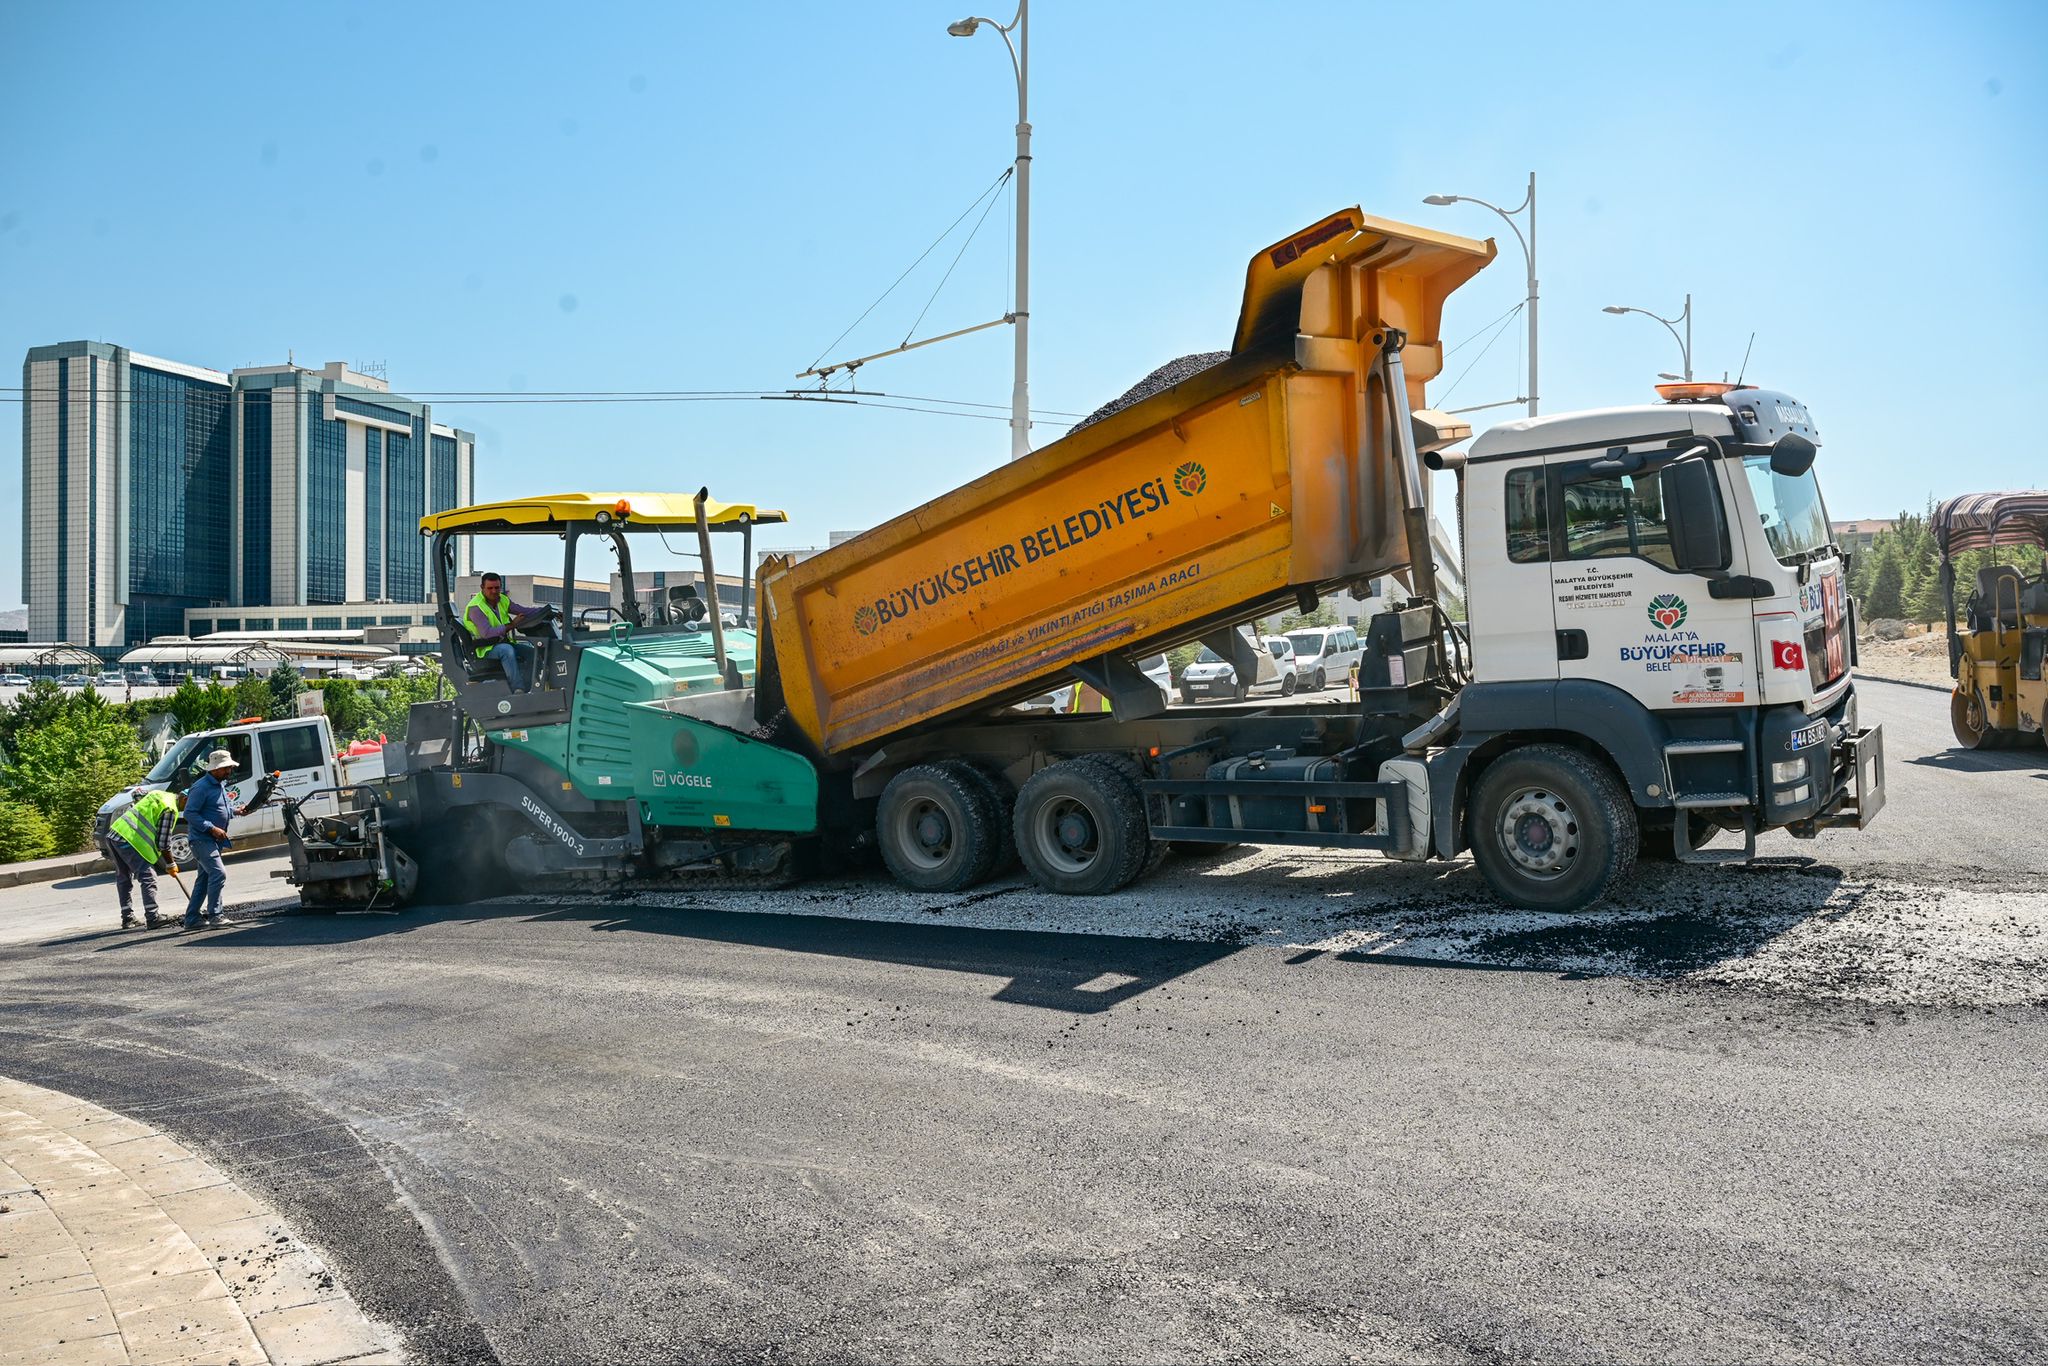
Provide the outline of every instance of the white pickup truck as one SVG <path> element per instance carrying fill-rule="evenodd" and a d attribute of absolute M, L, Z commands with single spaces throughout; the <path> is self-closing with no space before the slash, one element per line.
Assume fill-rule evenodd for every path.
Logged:
<path fill-rule="evenodd" d="M 185 791 L 204 771 L 204 761 L 213 750 L 226 749 L 237 765 L 228 788 L 231 799 L 239 804 L 264 773 L 280 774 L 272 801 L 234 822 L 231 832 L 236 850 L 246 850 L 284 842 L 282 799 L 337 785 L 343 781 L 330 726 L 324 715 L 274 721 L 248 722 L 189 735 L 177 742 L 138 783 L 113 798 L 100 809 L 103 817 L 147 790 Z M 307 816 L 335 815 L 340 807 L 335 793 L 325 793 L 305 803 Z M 171 858 L 181 866 L 191 866 L 191 851 L 182 822 L 171 842 Z"/>

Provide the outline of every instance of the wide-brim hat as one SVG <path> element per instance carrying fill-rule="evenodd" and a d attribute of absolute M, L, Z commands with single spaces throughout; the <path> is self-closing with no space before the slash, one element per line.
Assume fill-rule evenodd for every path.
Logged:
<path fill-rule="evenodd" d="M 205 763 L 206 771 L 211 772 L 223 767 L 237 767 L 237 762 L 229 751 L 222 749 L 217 749 L 209 754 Z"/>

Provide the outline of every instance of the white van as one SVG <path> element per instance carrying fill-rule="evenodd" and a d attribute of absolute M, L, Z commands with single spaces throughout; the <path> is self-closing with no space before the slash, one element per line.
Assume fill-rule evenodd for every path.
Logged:
<path fill-rule="evenodd" d="M 185 791 L 204 771 L 204 760 L 215 749 L 226 749 L 237 765 L 229 781 L 229 798 L 239 804 L 264 774 L 275 771 L 280 776 L 272 801 L 246 816 L 235 818 L 230 830 L 236 851 L 284 842 L 282 799 L 317 789 L 334 787 L 341 782 L 329 721 L 324 715 L 275 721 L 247 723 L 189 735 L 177 742 L 139 783 L 110 800 L 100 811 L 104 814 L 147 790 Z M 303 809 L 307 817 L 338 814 L 339 798 L 330 792 L 307 802 Z M 190 866 L 191 850 L 182 820 L 171 842 L 171 858 L 181 866 Z"/>
<path fill-rule="evenodd" d="M 1352 670 L 1361 660 L 1361 646 L 1356 628 L 1347 626 L 1305 627 L 1287 633 L 1287 638 L 1294 645 L 1296 670 L 1304 689 L 1320 691 L 1333 683 L 1341 685 L 1347 683 Z"/>

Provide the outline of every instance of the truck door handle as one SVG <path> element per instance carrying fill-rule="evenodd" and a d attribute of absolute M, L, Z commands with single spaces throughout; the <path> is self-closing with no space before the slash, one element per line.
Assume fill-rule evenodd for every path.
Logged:
<path fill-rule="evenodd" d="M 1583 629 L 1563 629 L 1556 631 L 1557 649 L 1557 658 L 1562 661 L 1586 659 L 1589 653 L 1588 637 Z"/>

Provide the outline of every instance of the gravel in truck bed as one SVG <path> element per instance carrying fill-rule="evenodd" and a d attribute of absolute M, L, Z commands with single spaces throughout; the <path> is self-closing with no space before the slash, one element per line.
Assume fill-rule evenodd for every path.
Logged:
<path fill-rule="evenodd" d="M 1123 394 L 1098 408 L 1070 429 L 1070 433 L 1086 428 L 1228 359 L 1231 353 L 1222 351 L 1184 355 L 1157 368 Z"/>

